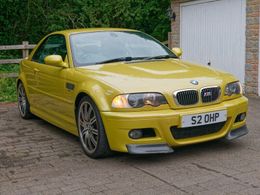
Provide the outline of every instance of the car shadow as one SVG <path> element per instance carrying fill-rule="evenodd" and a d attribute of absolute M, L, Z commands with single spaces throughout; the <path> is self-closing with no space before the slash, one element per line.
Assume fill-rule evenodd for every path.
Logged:
<path fill-rule="evenodd" d="M 111 161 L 126 162 L 136 164 L 155 164 L 164 161 L 174 160 L 178 160 L 188 156 L 196 156 L 211 153 L 215 153 L 230 152 L 235 150 L 239 150 L 245 147 L 245 142 L 239 140 L 229 141 L 222 139 L 218 139 L 220 140 L 215 140 L 211 141 L 174 148 L 174 153 L 162 154 L 152 154 L 138 155 L 125 153 L 115 152 L 110 157 L 97 159 L 99 161 Z M 78 137 L 68 132 L 49 123 L 35 116 L 32 120 L 44 129 L 46 133 L 50 134 L 55 137 L 57 136 L 65 142 L 71 142 L 74 144 L 78 145 L 79 149 L 81 150 L 79 141 Z M 84 153 L 82 150 L 82 156 Z"/>
<path fill-rule="evenodd" d="M 239 150 L 245 147 L 245 143 L 243 142 L 239 142 L 239 140 L 235 141 L 229 141 L 221 139 L 219 140 L 215 140 L 207 142 L 196 144 L 174 148 L 174 152 L 173 153 L 163 154 L 151 154 L 139 155 L 124 153 L 115 153 L 113 157 L 111 158 L 118 158 L 127 162 L 136 164 L 137 163 L 152 164 L 159 163 L 163 161 L 172 160 L 177 160 L 182 159 L 188 156 L 197 156 L 206 154 L 211 153 L 216 153 L 216 155 L 219 153 L 226 152 L 230 152 L 235 150 Z"/>
<path fill-rule="evenodd" d="M 78 137 L 69 132 L 54 125 L 42 119 L 37 116 L 34 115 L 31 121 L 33 121 L 38 124 L 37 125 L 41 127 L 48 132 L 50 132 L 50 135 L 58 136 L 62 137 L 59 139 L 65 139 L 67 141 L 77 142 L 80 146 L 79 142 Z"/>

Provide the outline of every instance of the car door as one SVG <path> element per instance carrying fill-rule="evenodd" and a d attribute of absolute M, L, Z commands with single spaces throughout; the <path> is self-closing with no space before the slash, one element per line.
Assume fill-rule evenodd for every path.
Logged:
<path fill-rule="evenodd" d="M 27 96 L 29 100 L 31 108 L 32 107 L 33 107 L 36 101 L 36 97 L 37 91 L 36 92 L 37 80 L 36 82 L 35 78 L 34 63 L 31 61 L 27 59 L 25 59 L 21 61 L 20 66 L 22 71 L 21 71 L 25 76 L 26 81 L 27 85 L 26 84 L 27 90 Z"/>
<path fill-rule="evenodd" d="M 53 120 L 57 122 L 62 123 L 62 121 L 66 120 L 64 113 L 66 109 L 68 103 L 65 97 L 65 93 L 66 79 L 69 69 L 70 68 L 63 68 L 46 64 L 45 65 L 44 58 L 49 55 L 58 55 L 62 56 L 64 62 L 67 58 L 67 50 L 66 43 L 64 35 L 58 34 L 54 34 L 56 35 L 51 35 L 45 39 L 41 46 L 37 50 L 31 59 L 34 63 L 34 71 L 36 72 L 35 76 L 37 83 L 37 88 L 36 86 L 37 94 L 37 103 L 35 107 L 44 114 L 47 114 L 49 118 L 51 116 Z"/>

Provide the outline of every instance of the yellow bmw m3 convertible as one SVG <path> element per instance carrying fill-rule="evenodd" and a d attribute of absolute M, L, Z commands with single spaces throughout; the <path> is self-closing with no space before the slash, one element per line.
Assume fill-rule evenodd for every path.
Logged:
<path fill-rule="evenodd" d="M 22 60 L 20 64 L 20 71 L 17 83 L 18 107 L 22 118 L 27 119 L 35 115 L 79 137 L 84 152 L 90 157 L 95 158 L 107 156 L 113 151 L 126 152 L 133 154 L 168 153 L 173 152 L 174 147 L 203 142 L 223 138 L 231 140 L 247 134 L 246 117 L 248 106 L 248 99 L 242 95 L 242 88 L 240 82 L 231 74 L 215 70 L 205 66 L 188 63 L 179 59 L 182 53 L 181 49 L 175 48 L 171 50 L 149 35 L 135 30 L 110 28 L 82 29 L 68 30 L 51 33 L 41 40 L 27 59 Z"/>

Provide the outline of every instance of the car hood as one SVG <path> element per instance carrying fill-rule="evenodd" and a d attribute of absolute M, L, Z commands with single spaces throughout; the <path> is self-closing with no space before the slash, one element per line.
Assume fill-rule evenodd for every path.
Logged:
<path fill-rule="evenodd" d="M 114 87 L 119 90 L 123 93 L 146 92 L 171 92 L 182 89 L 197 89 L 208 86 L 222 86 L 230 80 L 236 79 L 231 75 L 227 73 L 221 72 L 205 66 L 192 64 L 178 59 L 168 59 L 166 60 L 143 61 L 127 62 L 114 63 L 99 65 L 89 66 L 77 68 L 78 71 L 85 73 L 92 77 L 95 77 L 95 79 L 101 80 L 107 84 Z M 195 85 L 190 82 L 195 79 L 200 84 Z"/>

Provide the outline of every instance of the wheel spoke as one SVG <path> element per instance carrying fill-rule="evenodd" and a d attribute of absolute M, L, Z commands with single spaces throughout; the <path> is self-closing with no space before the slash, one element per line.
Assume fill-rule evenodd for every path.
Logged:
<path fill-rule="evenodd" d="M 84 112 L 83 107 L 80 111 L 80 119 L 83 123 L 85 121 L 84 114 Z"/>
<path fill-rule="evenodd" d="M 97 142 L 93 136 L 94 135 L 90 135 L 90 139 L 94 146 L 96 147 L 97 143 Z"/>
<path fill-rule="evenodd" d="M 79 120 L 79 125 L 84 128 L 86 127 L 86 123 L 80 119 Z"/>
<path fill-rule="evenodd" d="M 96 122 L 96 117 L 94 115 L 90 120 L 89 122 L 91 126 L 92 125 Z"/>
<path fill-rule="evenodd" d="M 21 89 L 22 91 L 21 87 L 21 85 L 18 90 L 19 91 L 19 95 L 22 96 L 22 94 Z"/>
<path fill-rule="evenodd" d="M 82 109 L 83 113 L 82 118 L 85 120 L 83 121 L 88 121 L 87 118 L 86 114 L 87 116 L 87 106 L 88 105 L 84 104 Z"/>
<path fill-rule="evenodd" d="M 22 86 L 20 86 L 19 89 L 19 93 L 20 93 L 23 98 L 25 94 L 24 95 L 24 90 Z"/>
<path fill-rule="evenodd" d="M 91 137 L 89 135 L 87 138 L 87 145 L 88 145 L 90 150 L 93 150 L 95 148 L 92 146 Z"/>
<path fill-rule="evenodd" d="M 88 140 L 88 134 L 85 134 L 84 141 L 87 146 Z"/>
<path fill-rule="evenodd" d="M 21 83 L 18 88 L 18 104 L 20 112 L 22 116 L 25 115 L 26 111 L 26 107 L 27 101 L 26 103 L 26 98 L 25 94 L 26 95 L 23 87 Z"/>
<path fill-rule="evenodd" d="M 89 129 L 85 128 L 82 130 L 81 131 L 83 136 L 87 133 Z"/>
<path fill-rule="evenodd" d="M 98 130 L 94 128 L 91 129 L 92 133 L 93 134 L 97 136 L 98 134 Z"/>
<path fill-rule="evenodd" d="M 21 111 L 24 115 L 25 111 L 25 107 L 22 102 L 21 107 Z"/>
<path fill-rule="evenodd" d="M 89 109 L 88 109 L 86 117 L 89 122 L 89 120 L 91 115 L 92 109 L 91 105 L 90 107 L 89 105 Z"/>

